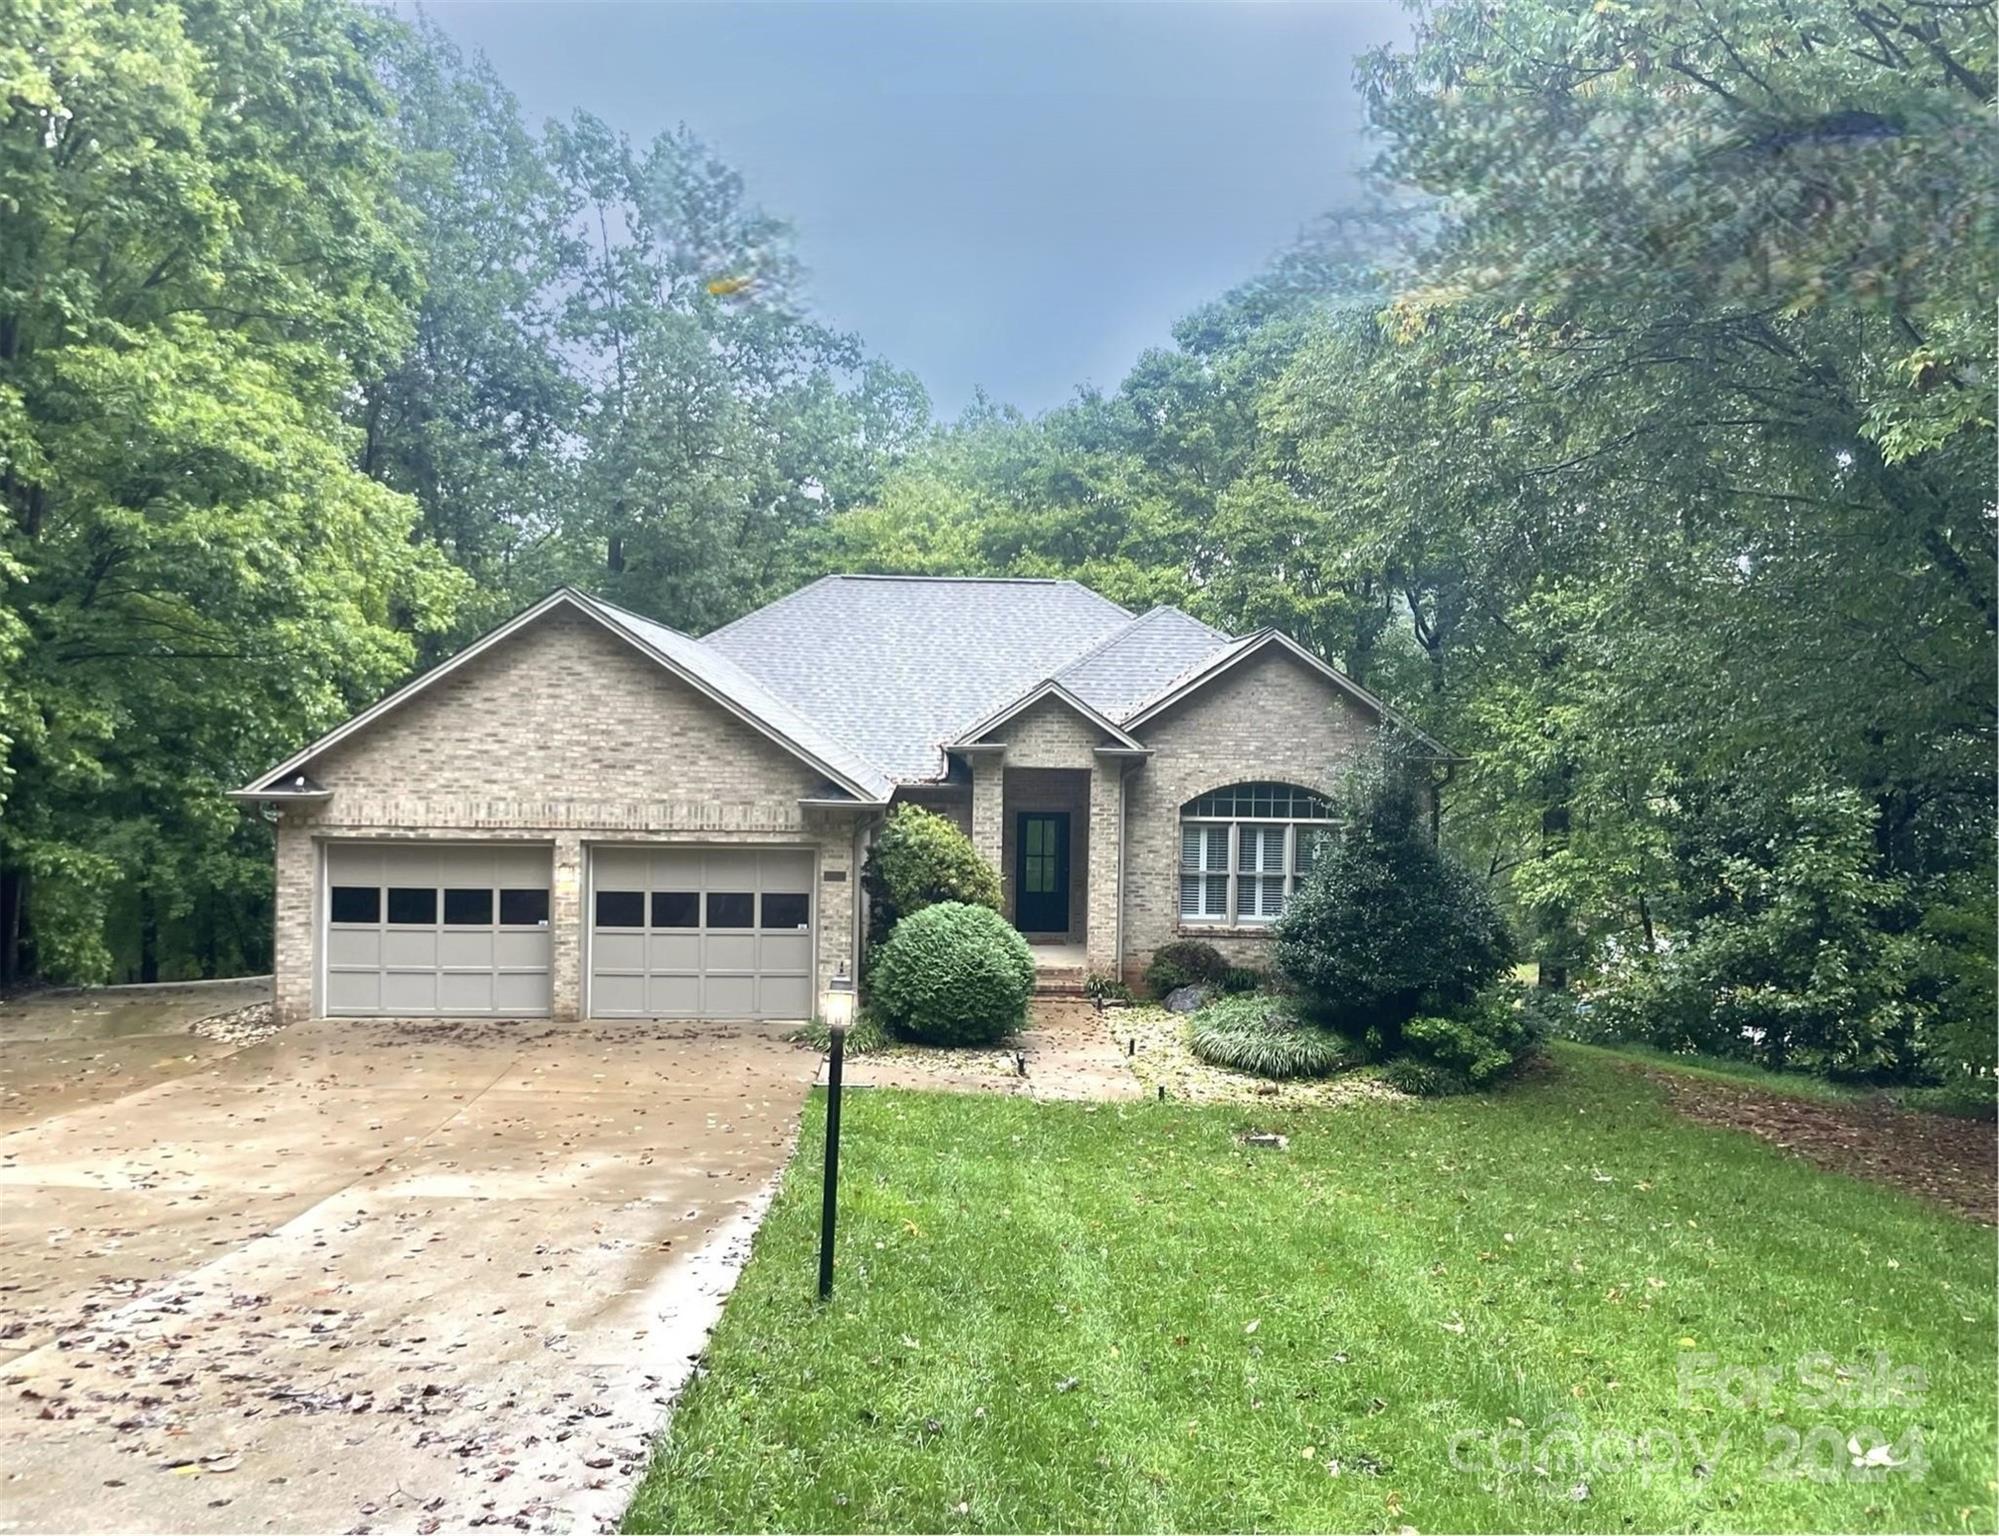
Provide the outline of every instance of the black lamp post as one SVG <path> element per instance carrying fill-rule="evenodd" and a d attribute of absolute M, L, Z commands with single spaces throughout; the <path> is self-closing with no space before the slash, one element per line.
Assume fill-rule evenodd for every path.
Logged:
<path fill-rule="evenodd" d="M 833 1282 L 837 1197 L 838 1158 L 845 1035 L 852 1022 L 855 1000 L 853 981 L 847 977 L 844 964 L 820 998 L 821 1016 L 829 1027 L 829 1044 L 821 1241 L 819 1261 L 818 1296 L 822 1302 L 830 1298 Z"/>

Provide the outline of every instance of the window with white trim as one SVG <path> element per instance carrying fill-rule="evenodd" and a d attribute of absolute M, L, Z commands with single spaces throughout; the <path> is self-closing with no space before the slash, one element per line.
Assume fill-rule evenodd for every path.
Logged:
<path fill-rule="evenodd" d="M 1253 782 L 1213 791 L 1185 804 L 1181 812 L 1180 918 L 1183 923 L 1255 927 L 1269 924 L 1280 917 L 1298 885 L 1324 855 L 1338 828 L 1330 800 L 1316 792 L 1281 783 Z"/>

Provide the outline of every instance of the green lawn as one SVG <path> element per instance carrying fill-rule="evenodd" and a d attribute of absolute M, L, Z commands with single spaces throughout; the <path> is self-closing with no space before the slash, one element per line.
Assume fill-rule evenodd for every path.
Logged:
<path fill-rule="evenodd" d="M 1553 1068 L 1497 1097 L 1289 1112 L 1147 1103 L 1094 1107 L 882 1091 L 847 1099 L 839 1288 L 829 1308 L 814 1304 L 819 1107 L 749 1266 L 627 1519 L 631 1530 L 1013 1530 L 1994 1529 L 1995 1322 L 1993 1235 L 1897 1193 L 1814 1171 L 1747 1137 L 1679 1122 L 1645 1079 L 1597 1053 L 1563 1048 Z M 1693 1376 L 1724 1367 L 1778 1371 L 1762 1402 L 1734 1402 Z M 1873 1431 L 1909 1466 L 1855 1473 L 1845 1439 Z M 1284 1131 L 1287 1150 L 1242 1147 L 1235 1136 L 1250 1127 Z M 1879 1359 L 1925 1373 L 1890 1390 L 1873 1371 Z M 1861 1369 L 1843 1379 L 1802 1361 L 1818 1354 Z"/>

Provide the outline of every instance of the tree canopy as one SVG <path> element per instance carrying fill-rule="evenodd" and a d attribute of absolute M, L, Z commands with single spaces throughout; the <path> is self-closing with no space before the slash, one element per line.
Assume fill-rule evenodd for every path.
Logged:
<path fill-rule="evenodd" d="M 1432 0 L 1414 7 L 1411 41 L 1355 65 L 1379 146 L 1376 193 L 1180 324 L 1117 385 L 1033 418 L 988 400 L 936 426 L 918 382 L 814 318 L 794 236 L 690 128 L 637 145 L 585 112 L 535 128 L 491 70 L 438 34 L 337 0 L 104 7 L 56 0 L 4 10 L 0 85 L 0 974 L 83 980 L 256 966 L 268 954 L 268 836 L 221 792 L 556 581 L 573 581 L 697 633 L 828 569 L 1073 575 L 1130 607 L 1173 601 L 1230 630 L 1274 623 L 1388 698 L 1457 751 L 1444 834 L 1508 907 L 1543 978 L 1646 1004 L 1662 1038 L 1685 1016 L 1733 1018 L 1746 1039 L 1794 1041 L 1819 1069 L 1904 1076 L 1938 1060 L 1992 1061 L 1995 595 L 1993 17 L 1989 3 L 1815 0 Z"/>

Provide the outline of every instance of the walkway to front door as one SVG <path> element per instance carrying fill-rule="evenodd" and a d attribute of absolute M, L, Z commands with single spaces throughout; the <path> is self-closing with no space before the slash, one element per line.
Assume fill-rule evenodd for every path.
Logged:
<path fill-rule="evenodd" d="M 1070 812 L 1064 811 L 1025 811 L 1017 813 L 1015 883 L 1015 926 L 1024 934 L 1065 934 L 1070 928 Z"/>

